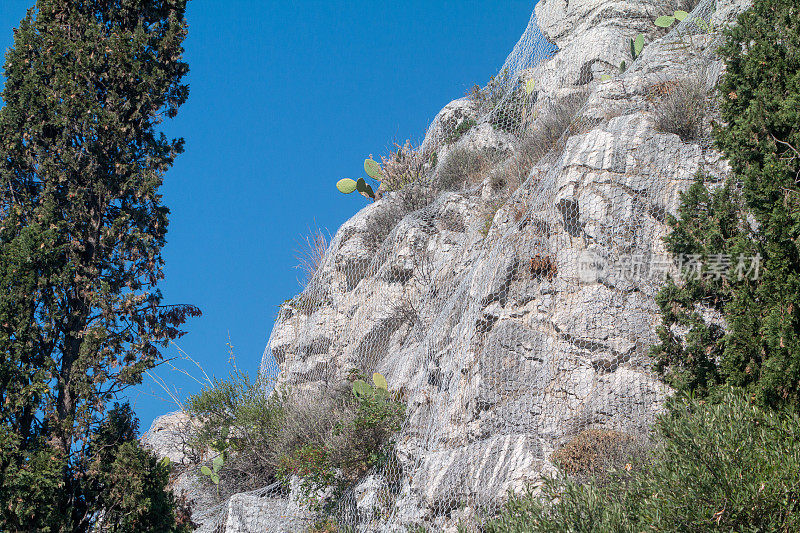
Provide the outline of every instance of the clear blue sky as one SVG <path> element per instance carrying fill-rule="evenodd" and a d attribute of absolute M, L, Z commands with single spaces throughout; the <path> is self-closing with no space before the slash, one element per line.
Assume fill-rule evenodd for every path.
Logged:
<path fill-rule="evenodd" d="M 421 140 L 428 123 L 445 104 L 495 74 L 526 27 L 535 0 L 491 0 L 459 1 L 409 0 L 405 2 L 337 1 L 191 0 L 188 9 L 190 31 L 185 53 L 190 66 L 190 98 L 176 119 L 164 127 L 168 134 L 186 138 L 186 150 L 166 177 L 164 195 L 172 214 L 165 254 L 166 278 L 162 287 L 168 303 L 191 303 L 200 306 L 205 316 L 187 323 L 188 334 L 177 342 L 211 374 L 221 376 L 228 372 L 227 339 L 232 343 L 239 367 L 255 374 L 280 302 L 298 293 L 295 253 L 297 241 L 314 221 L 333 232 L 365 203 L 360 195 L 341 196 L 333 186 L 339 178 L 362 176 L 364 157 L 382 154 L 393 141 Z M 148 380 L 130 394 L 144 430 L 159 415 L 176 407 L 152 395 L 161 393 Z M 35 0 L 0 0 L 0 49 L 11 46 L 12 30 Z M 161 368 L 158 374 L 176 385 L 184 397 L 199 387 L 181 374 Z"/>

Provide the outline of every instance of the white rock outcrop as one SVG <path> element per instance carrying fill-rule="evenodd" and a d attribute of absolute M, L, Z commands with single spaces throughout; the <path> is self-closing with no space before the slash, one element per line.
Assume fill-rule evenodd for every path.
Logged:
<path fill-rule="evenodd" d="M 519 491 L 553 472 L 552 451 L 584 428 L 600 427 L 642 436 L 653 422 L 669 392 L 652 372 L 648 351 L 660 319 L 654 299 L 660 285 L 655 266 L 671 268 L 662 239 L 667 231 L 665 215 L 676 211 L 680 194 L 701 170 L 722 178 L 729 168 L 705 137 L 688 143 L 673 133 L 657 131 L 654 115 L 661 90 L 680 77 L 693 76 L 713 88 L 723 71 L 713 35 L 688 29 L 689 38 L 655 28 L 652 22 L 659 15 L 687 6 L 683 1 L 539 0 L 535 12 L 540 32 L 560 49 L 550 58 L 524 71 L 525 78 L 536 79 L 537 99 L 551 101 L 582 93 L 587 101 L 566 133 L 532 169 L 519 189 L 496 185 L 524 147 L 510 134 L 482 123 L 457 141 L 459 147 L 492 147 L 511 157 L 485 172 L 483 183 L 436 195 L 409 208 L 409 194 L 388 192 L 340 227 L 309 288 L 281 311 L 265 354 L 263 372 L 280 365 L 280 383 L 300 390 L 344 381 L 350 368 L 385 374 L 391 388 L 405 392 L 408 418 L 396 444 L 402 472 L 391 485 L 376 471 L 354 488 L 347 520 L 360 531 L 403 531 L 414 524 L 447 531 L 460 519 L 498 508 L 510 491 Z M 289 531 L 292 527 L 289 499 L 243 497 L 229 502 L 227 531 Z M 467 99 L 447 104 L 429 131 L 422 152 L 438 151 L 438 173 L 448 155 L 447 132 L 478 113 Z M 702 15 L 716 24 L 730 23 L 749 3 L 745 0 L 717 0 L 701 2 Z M 640 32 L 648 41 L 639 59 L 631 61 L 628 42 Z M 622 59 L 630 63 L 624 75 L 617 74 Z"/>

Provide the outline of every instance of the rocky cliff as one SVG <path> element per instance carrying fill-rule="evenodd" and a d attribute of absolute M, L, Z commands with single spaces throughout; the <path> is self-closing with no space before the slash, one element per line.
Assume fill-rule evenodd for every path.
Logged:
<path fill-rule="evenodd" d="M 386 497 L 387 472 L 371 474 L 353 490 L 350 522 L 360 531 L 406 531 L 411 524 L 444 531 L 501 505 L 509 490 L 521 490 L 553 471 L 551 452 L 585 428 L 604 428 L 644 436 L 670 391 L 651 373 L 648 355 L 659 319 L 654 297 L 666 273 L 677 268 L 663 247 L 667 213 L 675 213 L 679 195 L 700 171 L 723 179 L 728 167 L 709 142 L 709 123 L 715 115 L 710 97 L 693 134 L 666 131 L 663 114 L 671 94 L 691 86 L 711 94 L 724 68 L 715 54 L 720 29 L 748 5 L 746 0 L 703 0 L 685 21 L 666 31 L 652 24 L 656 17 L 692 7 L 682 0 L 539 0 L 527 32 L 501 71 L 507 80 L 487 106 L 466 98 L 449 103 L 434 121 L 417 156 L 424 162 L 419 184 L 384 194 L 339 228 L 313 279 L 303 293 L 283 306 L 264 355 L 261 372 L 277 376 L 278 384 L 311 393 L 344 381 L 350 369 L 383 373 L 392 389 L 404 392 L 408 416 L 397 442 L 396 490 Z M 290 496 L 265 491 L 233 497 L 218 522 L 227 531 L 302 531 L 306 527 L 303 510 Z M 453 172 L 454 159 L 470 152 L 485 155 L 469 176 L 454 185 L 446 176 Z M 555 115 L 570 112 L 567 127 L 552 140 Z M 646 44 L 637 58 L 632 58 L 630 40 L 642 33 Z M 457 138 L 452 133 L 473 120 L 475 125 Z M 520 107 L 508 113 L 509 101 Z"/>

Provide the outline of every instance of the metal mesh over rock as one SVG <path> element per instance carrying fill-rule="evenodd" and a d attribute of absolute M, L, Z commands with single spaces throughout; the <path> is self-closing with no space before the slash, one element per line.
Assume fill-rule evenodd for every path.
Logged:
<path fill-rule="evenodd" d="M 654 298 L 667 272 L 676 272 L 661 240 L 667 231 L 666 214 L 676 212 L 679 195 L 701 170 L 723 179 L 728 166 L 712 148 L 707 127 L 692 142 L 655 127 L 663 100 L 681 79 L 692 79 L 706 88 L 702 121 L 707 126 L 715 112 L 711 95 L 723 69 L 715 53 L 722 27 L 748 6 L 747 0 L 703 0 L 670 31 L 655 27 L 654 18 L 688 6 L 681 1 L 649 0 L 645 2 L 540 0 L 522 38 L 489 85 L 447 105 L 432 122 L 422 145 L 414 154 L 424 172 L 400 190 L 386 192 L 339 228 L 313 277 L 301 295 L 283 305 L 263 357 L 261 372 L 280 387 L 320 390 L 346 383 L 350 369 L 384 374 L 393 391 L 402 391 L 407 405 L 405 422 L 395 441 L 397 460 L 359 480 L 338 502 L 337 521 L 357 531 L 406 531 L 410 525 L 445 531 L 493 514 L 508 495 L 554 472 L 552 453 L 581 432 L 593 428 L 643 438 L 670 392 L 652 372 L 648 354 L 659 318 Z M 227 504 L 197 514 L 206 532 L 305 531 L 314 518 L 292 493 L 275 486 L 231 498 Z M 481 173 L 444 190 L 436 187 L 449 158 L 491 149 L 491 162 Z M 630 56 L 630 40 L 642 32 L 647 45 L 634 61 Z"/>

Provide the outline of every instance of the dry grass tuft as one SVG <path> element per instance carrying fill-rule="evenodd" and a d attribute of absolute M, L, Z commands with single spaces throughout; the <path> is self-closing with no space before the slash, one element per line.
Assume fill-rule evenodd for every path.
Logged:
<path fill-rule="evenodd" d="M 458 146 L 450 151 L 440 166 L 434 181 L 436 189 L 440 191 L 459 190 L 467 184 L 474 185 L 481 182 L 491 168 L 504 157 L 506 153 L 493 149 L 472 150 Z"/>
<path fill-rule="evenodd" d="M 400 190 L 410 183 L 417 181 L 420 177 L 424 175 L 426 168 L 425 162 L 419 153 L 418 148 L 414 147 L 410 140 L 406 140 L 405 145 L 394 144 L 395 149 L 391 151 L 388 157 L 381 157 L 382 163 L 382 170 L 381 191 L 396 191 Z"/>
<path fill-rule="evenodd" d="M 567 474 L 580 477 L 585 477 L 601 475 L 611 470 L 620 470 L 636 458 L 642 455 L 643 447 L 639 440 L 632 436 L 618 431 L 603 429 L 588 429 L 579 433 L 571 440 L 551 455 L 551 461 Z"/>
<path fill-rule="evenodd" d="M 705 76 L 701 73 L 694 74 L 669 83 L 659 84 L 662 94 L 654 104 L 654 114 L 657 131 L 676 134 L 685 142 L 696 141 L 702 137 L 704 120 L 707 112 L 708 94 L 706 87 Z"/>
<path fill-rule="evenodd" d="M 298 240 L 298 248 L 295 252 L 295 257 L 298 262 L 295 268 L 301 271 L 301 276 L 297 281 L 304 290 L 307 287 L 316 273 L 323 258 L 329 246 L 331 238 L 329 232 L 316 226 L 310 227 L 308 235 Z"/>
<path fill-rule="evenodd" d="M 589 93 L 578 93 L 549 104 L 539 111 L 540 116 L 522 138 L 519 150 L 506 166 L 496 172 L 493 176 L 492 189 L 499 189 L 506 188 L 509 195 L 526 181 L 532 168 L 557 145 L 562 136 L 569 131 L 573 134 L 582 131 L 583 127 L 577 115 L 585 103 Z"/>
<path fill-rule="evenodd" d="M 523 164 L 527 163 L 530 167 L 537 162 L 549 152 L 560 140 L 564 133 L 568 131 L 586 102 L 588 97 L 588 92 L 581 92 L 566 97 L 551 103 L 539 111 L 540 117 L 534 123 L 533 127 L 529 130 L 524 138 L 520 157 Z"/>
<path fill-rule="evenodd" d="M 335 425 L 342 420 L 345 409 L 341 400 L 344 395 L 342 391 L 337 391 L 333 394 L 311 390 L 313 391 L 294 392 L 285 394 L 282 405 L 282 416 L 279 430 L 270 435 L 268 446 L 273 465 L 277 467 L 282 457 L 292 454 L 294 450 L 308 444 L 323 445 L 333 431 Z"/>

